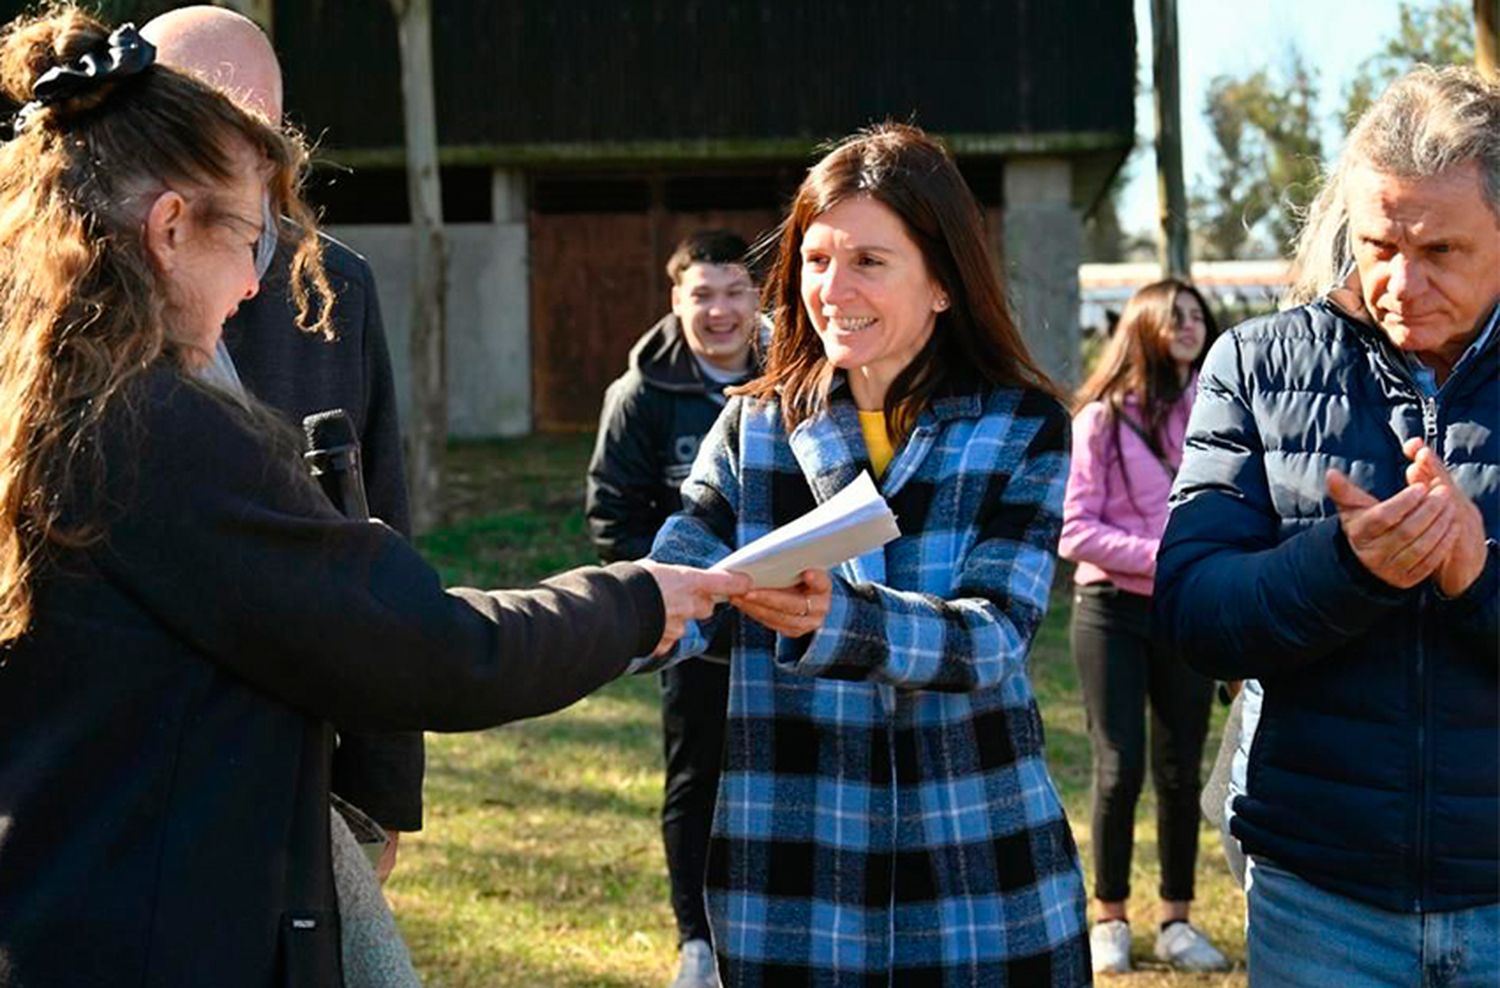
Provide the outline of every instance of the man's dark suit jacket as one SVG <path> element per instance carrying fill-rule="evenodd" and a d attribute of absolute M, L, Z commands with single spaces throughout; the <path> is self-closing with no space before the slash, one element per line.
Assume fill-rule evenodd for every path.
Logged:
<path fill-rule="evenodd" d="M 255 397 L 283 412 L 298 429 L 304 416 L 339 407 L 349 413 L 360 439 L 366 490 L 372 514 L 409 538 L 409 513 L 392 373 L 372 272 L 364 258 L 331 237 L 322 236 L 325 265 L 337 298 L 332 316 L 338 337 L 332 342 L 295 328 L 295 308 L 289 294 L 289 251 L 281 249 L 257 296 L 245 303 L 224 329 L 224 340 L 244 384 Z M 420 830 L 424 765 L 423 737 L 420 733 L 340 735 L 333 762 L 332 789 L 391 830 Z"/>

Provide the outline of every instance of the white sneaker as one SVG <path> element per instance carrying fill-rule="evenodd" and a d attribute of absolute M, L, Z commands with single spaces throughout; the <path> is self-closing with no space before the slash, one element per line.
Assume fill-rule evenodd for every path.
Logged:
<path fill-rule="evenodd" d="M 720 988 L 720 982 L 717 975 L 715 958 L 711 945 L 704 939 L 693 939 L 683 943 L 680 949 L 680 961 L 679 970 L 668 988 Z"/>
<path fill-rule="evenodd" d="M 1095 974 L 1106 973 L 1126 973 L 1130 971 L 1131 929 L 1125 920 L 1114 919 L 1097 922 L 1091 928 L 1089 939 L 1092 962 L 1092 969 Z"/>
<path fill-rule="evenodd" d="M 1230 965 L 1226 957 L 1195 927 L 1185 920 L 1171 923 L 1157 935 L 1154 953 L 1157 958 L 1168 963 L 1174 968 L 1186 971 L 1221 971 L 1229 969 Z"/>

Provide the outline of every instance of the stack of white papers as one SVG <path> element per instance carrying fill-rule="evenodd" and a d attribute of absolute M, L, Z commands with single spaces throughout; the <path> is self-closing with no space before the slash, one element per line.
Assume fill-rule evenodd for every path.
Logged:
<path fill-rule="evenodd" d="M 831 498 L 797 519 L 740 548 L 714 566 L 714 570 L 739 572 L 750 576 L 756 587 L 776 588 L 795 585 L 801 572 L 807 569 L 827 569 L 884 545 L 900 535 L 895 518 L 867 472 L 862 472 L 859 477 Z"/>

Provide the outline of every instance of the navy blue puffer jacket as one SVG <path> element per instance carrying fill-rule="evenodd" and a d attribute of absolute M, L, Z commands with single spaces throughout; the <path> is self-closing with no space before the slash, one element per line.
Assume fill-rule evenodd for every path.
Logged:
<path fill-rule="evenodd" d="M 1157 637 L 1171 652 L 1201 671 L 1224 679 L 1260 678 L 1265 704 L 1250 756 L 1246 794 L 1235 799 L 1233 830 L 1250 854 L 1268 857 L 1316 885 L 1389 910 L 1431 912 L 1496 902 L 1500 895 L 1500 717 L 1496 536 L 1500 523 L 1500 387 L 1497 378 L 1498 331 L 1462 361 L 1433 398 L 1426 398 L 1383 333 L 1321 301 L 1242 325 L 1216 342 L 1204 365 L 1168 526 L 1159 554 L 1154 598 Z M 1335 466 L 1382 500 L 1405 486 L 1402 442 L 1423 436 L 1482 511 L 1489 553 L 1482 577 L 1460 599 L 1446 600 L 1429 583 L 1401 592 L 1372 577 L 1353 556 L 1326 491 L 1325 470 Z"/>

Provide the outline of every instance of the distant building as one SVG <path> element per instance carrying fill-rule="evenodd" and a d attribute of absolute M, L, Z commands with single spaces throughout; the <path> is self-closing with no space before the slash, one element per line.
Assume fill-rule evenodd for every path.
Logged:
<path fill-rule="evenodd" d="M 1290 285 L 1291 264 L 1287 260 L 1200 261 L 1191 264 L 1192 281 L 1216 311 L 1223 328 L 1252 315 L 1274 311 L 1280 298 Z M 1138 289 L 1163 278 L 1158 262 L 1144 263 L 1087 263 L 1079 266 L 1078 275 L 1080 290 L 1079 324 L 1084 335 L 1108 335 L 1127 301 Z"/>

